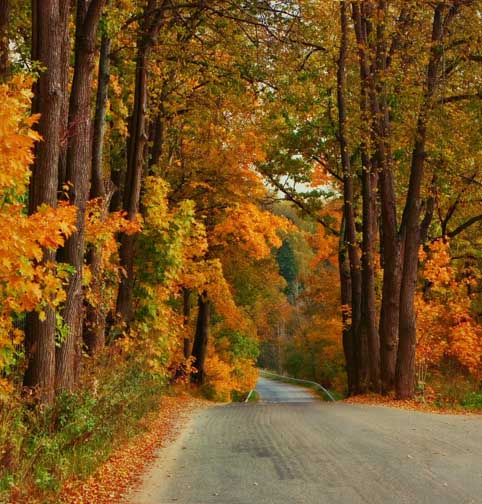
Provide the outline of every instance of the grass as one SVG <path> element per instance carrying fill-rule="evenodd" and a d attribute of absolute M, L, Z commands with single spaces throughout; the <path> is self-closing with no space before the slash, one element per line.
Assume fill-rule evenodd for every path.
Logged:
<path fill-rule="evenodd" d="M 249 397 L 248 402 L 258 402 L 260 398 L 259 394 L 256 390 L 252 390 L 251 394 Z"/>

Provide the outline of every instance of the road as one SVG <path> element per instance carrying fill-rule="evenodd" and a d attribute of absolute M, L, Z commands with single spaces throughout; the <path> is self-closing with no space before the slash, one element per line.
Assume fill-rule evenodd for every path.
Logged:
<path fill-rule="evenodd" d="M 480 417 L 430 414 L 380 407 L 323 402 L 302 388 L 260 378 L 257 387 L 262 400 L 258 403 L 221 405 L 207 408 L 196 413 L 175 443 L 159 452 L 159 458 L 144 477 L 141 488 L 129 497 L 129 504 L 326 504 L 446 504 L 482 504 L 482 421 Z"/>

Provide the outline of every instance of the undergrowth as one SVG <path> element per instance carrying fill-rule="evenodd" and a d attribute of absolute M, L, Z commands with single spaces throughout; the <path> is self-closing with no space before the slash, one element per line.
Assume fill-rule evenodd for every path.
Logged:
<path fill-rule="evenodd" d="M 70 478 L 85 478 L 92 474 L 100 464 L 106 460 L 117 445 L 137 433 L 140 428 L 140 420 L 159 406 L 160 397 L 166 390 L 165 380 L 146 371 L 141 362 L 113 362 L 109 361 L 91 370 L 91 377 L 85 381 L 88 385 L 78 392 L 71 394 L 62 394 L 51 407 L 44 409 L 20 400 L 15 404 L 0 404 L 0 503 L 16 502 L 41 503 L 54 503 L 63 483 Z"/>

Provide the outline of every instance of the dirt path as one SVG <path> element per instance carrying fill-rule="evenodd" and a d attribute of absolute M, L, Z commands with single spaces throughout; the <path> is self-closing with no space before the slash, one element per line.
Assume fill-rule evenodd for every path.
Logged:
<path fill-rule="evenodd" d="M 171 503 L 194 504 L 227 504 L 310 503 L 317 504 L 458 503 L 482 503 L 482 420 L 477 417 L 438 415 L 379 407 L 323 402 L 316 400 L 308 390 L 260 378 L 258 388 L 262 401 L 256 404 L 235 404 L 207 408 L 196 413 L 175 443 L 160 452 L 158 459 L 144 477 L 142 487 L 128 498 L 129 504 L 163 504 Z"/>

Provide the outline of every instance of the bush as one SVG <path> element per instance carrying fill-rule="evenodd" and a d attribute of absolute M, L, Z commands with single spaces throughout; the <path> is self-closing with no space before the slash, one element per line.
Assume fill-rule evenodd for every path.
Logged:
<path fill-rule="evenodd" d="M 14 406 L 2 405 L 0 412 L 0 502 L 5 502 L 12 491 L 17 495 L 17 501 L 27 497 L 29 503 L 40 502 L 44 503 L 57 502 L 56 496 L 66 479 L 73 477 L 87 478 L 97 467 L 109 457 L 114 446 L 138 432 L 140 419 L 158 407 L 161 394 L 166 391 L 165 382 L 158 376 L 148 373 L 140 363 L 118 363 L 108 366 L 106 362 L 100 377 L 90 380 L 90 386 L 73 394 L 61 394 L 50 408 L 46 409 L 20 403 Z"/>

